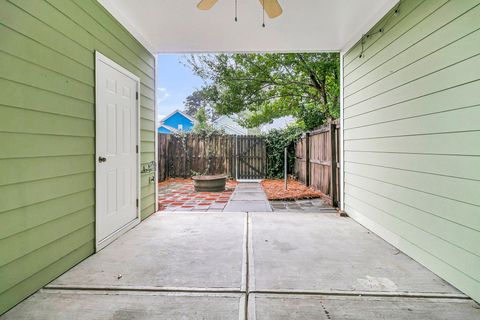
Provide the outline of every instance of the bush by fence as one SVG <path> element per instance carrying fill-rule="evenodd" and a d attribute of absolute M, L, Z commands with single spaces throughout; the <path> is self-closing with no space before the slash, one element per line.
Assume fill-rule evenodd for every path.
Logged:
<path fill-rule="evenodd" d="M 284 149 L 287 148 L 288 155 L 287 158 L 287 174 L 295 174 L 295 143 L 303 132 L 301 128 L 294 126 L 283 129 L 274 129 L 262 136 L 266 139 L 267 162 L 267 171 L 266 176 L 269 178 L 280 178 L 284 177 Z"/>

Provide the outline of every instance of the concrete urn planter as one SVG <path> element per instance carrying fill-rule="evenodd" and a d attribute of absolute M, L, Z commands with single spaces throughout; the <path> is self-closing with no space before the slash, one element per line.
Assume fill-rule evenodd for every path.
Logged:
<path fill-rule="evenodd" d="M 221 192 L 225 190 L 226 180 L 226 176 L 220 175 L 202 175 L 200 176 L 193 176 L 192 179 L 194 183 L 194 187 L 196 192 Z"/>

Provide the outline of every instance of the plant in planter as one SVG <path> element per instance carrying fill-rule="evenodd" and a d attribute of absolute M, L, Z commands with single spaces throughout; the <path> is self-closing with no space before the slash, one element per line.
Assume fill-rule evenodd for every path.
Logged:
<path fill-rule="evenodd" d="M 225 190 L 227 176 L 223 175 L 198 175 L 191 177 L 194 183 L 194 187 L 196 192 L 221 192 Z"/>
<path fill-rule="evenodd" d="M 225 190 L 226 181 L 227 179 L 226 175 L 211 175 L 211 162 L 214 156 L 209 141 L 212 136 L 220 136 L 225 134 L 223 130 L 219 130 L 208 124 L 206 115 L 205 108 L 200 108 L 196 115 L 196 121 L 193 132 L 205 139 L 206 155 L 207 162 L 206 167 L 203 173 L 193 172 L 192 180 L 194 181 L 195 192 L 220 192 Z"/>

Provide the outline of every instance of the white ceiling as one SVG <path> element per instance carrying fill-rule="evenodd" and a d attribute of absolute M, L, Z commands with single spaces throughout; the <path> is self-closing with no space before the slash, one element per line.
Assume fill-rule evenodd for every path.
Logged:
<path fill-rule="evenodd" d="M 273 20 L 266 18 L 266 28 L 262 28 L 262 9 L 258 0 L 238 0 L 238 22 L 234 22 L 234 0 L 221 0 L 209 11 L 201 11 L 196 8 L 197 0 L 97 0 L 113 15 L 141 42 L 153 53 L 218 52 L 256 52 L 261 51 L 284 52 L 307 51 L 340 51 L 347 48 L 360 39 L 361 35 L 366 32 L 390 9 L 396 4 L 398 0 L 279 0 L 284 10 L 283 15 Z"/>

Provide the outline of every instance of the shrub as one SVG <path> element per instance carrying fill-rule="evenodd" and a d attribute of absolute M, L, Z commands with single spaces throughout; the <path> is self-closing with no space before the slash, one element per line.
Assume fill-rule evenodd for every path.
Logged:
<path fill-rule="evenodd" d="M 287 148 L 287 173 L 291 175 L 294 171 L 295 155 L 295 141 L 301 136 L 304 131 L 304 129 L 296 125 L 292 125 L 282 129 L 274 129 L 263 135 L 266 140 L 267 164 L 267 178 L 282 178 L 284 175 L 284 149 Z"/>

